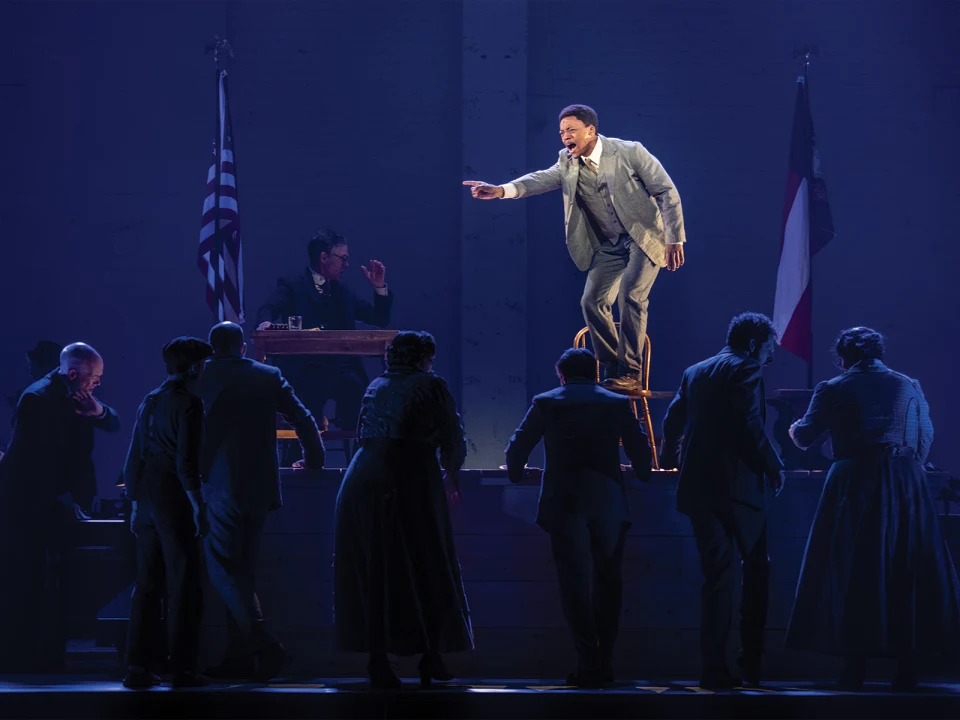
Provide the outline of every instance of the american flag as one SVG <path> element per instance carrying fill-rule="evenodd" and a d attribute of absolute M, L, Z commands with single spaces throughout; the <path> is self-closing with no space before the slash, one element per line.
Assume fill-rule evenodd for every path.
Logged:
<path fill-rule="evenodd" d="M 822 175 L 810 107 L 806 75 L 798 77 L 797 99 L 795 108 L 781 242 L 781 253 L 778 271 L 773 321 L 779 332 L 779 345 L 808 363 L 808 384 L 812 384 L 813 345 L 812 336 L 812 259 L 834 236 L 833 223 L 824 180 Z"/>
<path fill-rule="evenodd" d="M 227 73 L 221 70 L 218 74 L 218 99 L 216 133 L 213 148 L 213 156 L 207 179 L 207 193 L 203 206 L 198 257 L 198 265 L 206 280 L 206 294 L 207 304 L 220 321 L 244 322 L 243 274 L 239 207 L 238 202 L 237 179 L 232 127 L 227 90 Z"/>

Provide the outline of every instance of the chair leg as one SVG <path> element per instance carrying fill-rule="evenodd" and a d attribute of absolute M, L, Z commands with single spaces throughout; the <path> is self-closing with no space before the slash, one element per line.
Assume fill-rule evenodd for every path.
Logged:
<path fill-rule="evenodd" d="M 647 398 L 643 397 L 641 400 L 643 406 L 644 422 L 645 428 L 648 435 L 652 457 L 652 468 L 659 471 L 659 465 L 657 449 L 654 430 L 648 402 Z"/>

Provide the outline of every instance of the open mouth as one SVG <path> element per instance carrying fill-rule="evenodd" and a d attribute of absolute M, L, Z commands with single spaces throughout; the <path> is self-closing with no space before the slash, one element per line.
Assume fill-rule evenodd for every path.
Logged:
<path fill-rule="evenodd" d="M 567 144 L 566 142 L 566 147 L 569 152 L 573 153 L 577 146 L 575 142 L 568 142 Z"/>

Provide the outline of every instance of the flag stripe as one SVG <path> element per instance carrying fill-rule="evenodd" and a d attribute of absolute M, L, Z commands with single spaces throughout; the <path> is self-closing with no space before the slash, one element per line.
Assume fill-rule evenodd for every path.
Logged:
<path fill-rule="evenodd" d="M 833 226 L 824 182 L 820 171 L 805 76 L 798 77 L 798 88 L 793 123 L 783 221 L 780 259 L 778 269 L 773 318 L 780 346 L 811 364 L 813 359 L 812 322 L 812 258 L 833 236 Z"/>
<path fill-rule="evenodd" d="M 797 325 L 800 319 L 794 316 L 804 294 L 808 289 L 810 277 L 808 183 L 804 177 L 798 185 L 785 222 L 777 280 L 773 321 L 778 330 L 780 346 L 799 356 L 807 357 L 811 354 L 809 347 L 809 334 Z M 792 326 L 792 332 L 786 332 Z"/>
<path fill-rule="evenodd" d="M 225 72 L 218 74 L 217 137 L 214 142 L 213 161 L 207 173 L 206 196 L 202 207 L 201 224 L 197 261 L 199 269 L 206 281 L 206 302 L 220 321 L 244 322 L 242 250 L 237 180 L 230 113 Z"/>

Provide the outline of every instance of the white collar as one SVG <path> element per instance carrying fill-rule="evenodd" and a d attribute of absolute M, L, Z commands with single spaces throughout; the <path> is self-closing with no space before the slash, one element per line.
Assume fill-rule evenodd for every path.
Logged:
<path fill-rule="evenodd" d="M 597 138 L 597 142 L 594 149 L 588 157 L 594 164 L 598 168 L 599 168 L 602 151 L 602 139 L 598 134 Z"/>
<path fill-rule="evenodd" d="M 326 278 L 320 274 L 315 271 L 311 266 L 310 271 L 312 275 L 315 285 L 322 285 L 326 282 Z"/>

